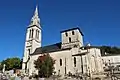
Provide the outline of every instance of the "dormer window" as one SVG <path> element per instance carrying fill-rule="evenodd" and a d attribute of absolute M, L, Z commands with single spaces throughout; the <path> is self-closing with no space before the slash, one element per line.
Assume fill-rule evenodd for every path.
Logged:
<path fill-rule="evenodd" d="M 73 36 L 75 34 L 73 30 L 72 33 Z"/>
<path fill-rule="evenodd" d="M 67 32 L 66 31 L 65 35 L 68 36 Z"/>
<path fill-rule="evenodd" d="M 33 24 L 33 20 L 31 20 L 31 26 Z"/>

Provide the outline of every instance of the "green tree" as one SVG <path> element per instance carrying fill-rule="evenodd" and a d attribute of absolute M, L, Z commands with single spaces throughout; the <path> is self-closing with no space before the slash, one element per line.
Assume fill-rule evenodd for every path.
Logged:
<path fill-rule="evenodd" d="M 113 46 L 115 47 L 107 46 L 102 46 L 100 47 L 101 51 L 101 54 L 104 55 L 105 55 L 105 52 L 109 54 L 106 55 L 113 55 L 120 54 L 120 48 Z"/>
<path fill-rule="evenodd" d="M 6 67 L 6 70 L 19 69 L 21 69 L 22 63 L 21 64 L 21 59 L 17 57 L 12 57 L 14 58 L 6 58 L 8 59 L 4 60 L 1 62 L 1 66 L 0 66 L 2 70 L 4 63 L 6 65 L 5 69 Z"/>
<path fill-rule="evenodd" d="M 3 67 L 2 66 L 0 61 L 0 69 L 1 71 Z"/>
<path fill-rule="evenodd" d="M 39 56 L 37 60 L 34 61 L 35 67 L 37 70 L 38 68 L 38 76 L 41 77 L 50 77 L 52 74 L 54 70 L 54 65 L 55 61 L 51 58 L 49 54 L 45 54 L 47 55 Z"/>

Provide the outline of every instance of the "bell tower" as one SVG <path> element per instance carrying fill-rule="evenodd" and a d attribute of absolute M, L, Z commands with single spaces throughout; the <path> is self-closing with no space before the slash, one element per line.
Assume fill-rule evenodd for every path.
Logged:
<path fill-rule="evenodd" d="M 30 24 L 27 29 L 26 36 L 25 44 L 24 51 L 23 60 L 22 69 L 26 70 L 27 66 L 27 62 L 29 61 L 29 55 L 34 53 L 34 52 L 37 47 L 41 47 L 41 30 L 40 19 L 38 15 L 38 8 L 37 5 L 33 16 L 31 20 Z"/>
<path fill-rule="evenodd" d="M 78 47 L 82 47 L 83 45 L 83 34 L 79 28 L 77 26 L 76 28 L 66 29 L 68 30 L 61 31 L 62 43 L 62 48 L 69 48 Z"/>

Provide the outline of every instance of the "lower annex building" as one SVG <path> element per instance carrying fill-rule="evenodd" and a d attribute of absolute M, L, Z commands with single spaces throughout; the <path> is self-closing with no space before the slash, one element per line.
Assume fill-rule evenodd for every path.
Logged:
<path fill-rule="evenodd" d="M 34 60 L 37 60 L 38 57 L 43 55 L 44 54 L 50 54 L 51 57 L 55 60 L 55 64 L 54 64 L 56 75 L 60 75 L 63 76 L 69 73 L 70 72 L 73 74 L 77 73 L 90 74 L 94 74 L 102 72 L 103 70 L 102 62 L 100 49 L 99 49 L 96 47 L 90 46 L 90 44 L 89 44 L 86 46 L 84 46 L 83 41 L 83 34 L 81 30 L 77 27 L 77 28 L 68 29 L 63 31 L 61 31 L 61 42 L 50 45 L 45 46 L 41 46 L 41 35 L 42 37 L 41 30 L 40 19 L 38 15 L 38 9 L 37 6 L 34 15 L 31 20 L 30 24 L 27 29 L 25 44 L 24 50 L 24 54 L 23 59 L 22 68 L 24 72 L 30 75 L 35 74 L 36 74 L 39 72 L 35 69 L 34 64 Z"/>

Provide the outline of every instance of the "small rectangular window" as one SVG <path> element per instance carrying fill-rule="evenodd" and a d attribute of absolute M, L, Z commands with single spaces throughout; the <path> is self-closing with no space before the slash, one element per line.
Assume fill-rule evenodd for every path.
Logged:
<path fill-rule="evenodd" d="M 68 36 L 67 32 L 66 31 L 65 35 Z"/>
<path fill-rule="evenodd" d="M 72 31 L 72 35 L 74 35 L 74 31 Z"/>

